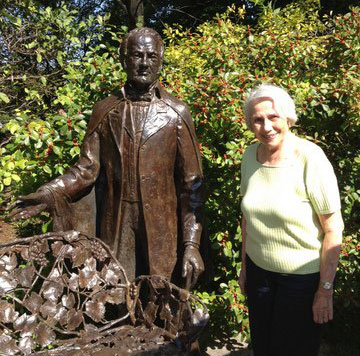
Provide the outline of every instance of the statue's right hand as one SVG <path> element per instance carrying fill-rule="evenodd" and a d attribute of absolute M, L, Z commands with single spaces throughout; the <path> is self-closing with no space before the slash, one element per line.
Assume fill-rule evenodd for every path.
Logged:
<path fill-rule="evenodd" d="M 25 219 L 29 218 L 38 214 L 42 211 L 48 208 L 48 204 L 46 203 L 47 199 L 45 192 L 35 192 L 24 196 L 20 196 L 16 202 L 7 209 L 12 211 L 9 215 L 9 218 L 14 221 L 14 220 Z"/>

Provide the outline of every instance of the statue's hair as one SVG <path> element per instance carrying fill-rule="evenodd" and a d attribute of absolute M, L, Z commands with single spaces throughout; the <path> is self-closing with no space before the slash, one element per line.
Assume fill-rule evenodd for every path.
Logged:
<path fill-rule="evenodd" d="M 251 129 L 251 117 L 250 117 L 252 106 L 253 108 L 254 103 L 260 99 L 269 99 L 274 102 L 274 107 L 280 116 L 287 119 L 290 126 L 294 125 L 298 119 L 296 112 L 295 105 L 294 101 L 286 91 L 282 88 L 272 85 L 266 84 L 262 84 L 251 91 L 249 95 L 244 104 L 244 112 L 246 120 L 247 126 Z"/>
<path fill-rule="evenodd" d="M 160 54 L 161 58 L 163 57 L 164 49 L 164 45 L 161 37 L 158 32 L 157 32 L 153 29 L 145 27 L 141 28 L 136 28 L 127 33 L 122 42 L 120 48 L 120 56 L 122 64 L 123 64 L 125 59 L 127 56 L 128 48 L 128 44 L 130 40 L 134 37 L 142 34 L 143 35 L 149 35 L 153 37 L 156 41 L 156 42 L 160 44 Z"/>

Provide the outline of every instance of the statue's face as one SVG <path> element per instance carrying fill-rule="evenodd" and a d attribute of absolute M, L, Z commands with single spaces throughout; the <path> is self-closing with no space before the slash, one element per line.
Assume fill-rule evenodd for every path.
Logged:
<path fill-rule="evenodd" d="M 159 43 L 150 35 L 139 34 L 130 39 L 128 43 L 127 55 L 125 59 L 125 69 L 127 73 L 127 79 L 133 86 L 141 90 L 146 90 L 158 79 L 162 65 L 161 48 Z"/>

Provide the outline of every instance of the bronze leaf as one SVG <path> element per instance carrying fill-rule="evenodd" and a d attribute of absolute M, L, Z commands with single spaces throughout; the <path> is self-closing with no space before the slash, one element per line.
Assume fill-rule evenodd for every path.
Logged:
<path fill-rule="evenodd" d="M 123 288 L 118 288 L 114 289 L 110 290 L 112 291 L 107 291 L 107 293 L 105 301 L 111 304 L 117 304 L 124 303 L 125 299 L 125 289 Z"/>
<path fill-rule="evenodd" d="M 62 299 L 62 305 L 67 308 L 70 309 L 74 307 L 75 303 L 75 297 L 73 293 L 69 293 L 68 295 L 63 295 L 61 301 Z"/>
<path fill-rule="evenodd" d="M 41 306 L 40 311 L 43 317 L 53 317 L 57 312 L 57 303 L 54 301 L 48 300 Z"/>
<path fill-rule="evenodd" d="M 24 301 L 24 305 L 28 310 L 34 314 L 37 314 L 40 310 L 43 300 L 41 296 L 40 296 L 35 292 L 31 292 L 30 296 Z"/>
<path fill-rule="evenodd" d="M 161 307 L 160 318 L 165 321 L 171 321 L 173 317 L 171 311 L 170 307 L 168 303 L 164 303 Z"/>
<path fill-rule="evenodd" d="M 15 277 L 19 284 L 23 285 L 22 286 L 30 288 L 32 284 L 35 273 L 35 269 L 33 265 L 29 265 L 24 268 L 17 268 L 15 271 Z"/>
<path fill-rule="evenodd" d="M 75 273 L 71 273 L 70 277 L 68 281 L 68 285 L 71 290 L 75 292 L 78 291 L 79 287 L 79 276 L 76 274 Z"/>
<path fill-rule="evenodd" d="M 50 328 L 45 325 L 45 324 L 42 323 L 38 325 L 35 331 L 35 336 L 38 344 L 39 344 L 44 347 L 52 343 L 55 339 L 56 335 L 54 331 Z"/>
<path fill-rule="evenodd" d="M 20 254 L 22 259 L 25 261 L 29 261 L 30 259 L 29 247 L 27 246 L 21 246 Z"/>
<path fill-rule="evenodd" d="M 97 272 L 96 269 L 96 260 L 92 257 L 87 259 L 86 259 L 84 268 L 80 270 L 79 275 L 79 286 L 82 288 L 92 289 L 93 288 L 97 285 L 99 281 L 99 277 Z"/>
<path fill-rule="evenodd" d="M 71 257 L 73 264 L 74 267 L 78 267 L 84 264 L 87 259 L 91 256 L 91 252 L 90 250 L 85 248 L 82 246 L 78 246 L 72 250 L 71 253 Z"/>
<path fill-rule="evenodd" d="M 62 248 L 64 245 L 65 244 L 61 241 L 56 241 L 52 243 L 51 248 L 53 252 L 53 254 L 56 258 L 57 257 L 60 255 L 60 252 Z"/>
<path fill-rule="evenodd" d="M 81 311 L 77 311 L 74 309 L 72 309 L 68 312 L 67 317 L 67 329 L 69 330 L 73 330 L 77 328 L 83 321 L 83 314 Z"/>
<path fill-rule="evenodd" d="M 15 339 L 11 338 L 11 336 L 2 334 L 1 336 L 0 334 L 0 355 L 3 356 L 8 356 L 15 355 L 19 350 L 16 344 L 16 343 Z"/>
<path fill-rule="evenodd" d="M 17 318 L 19 313 L 18 312 L 14 310 L 14 306 L 11 304 L 3 300 L 1 301 L 0 302 L 0 322 L 3 323 L 13 323 Z"/>
<path fill-rule="evenodd" d="M 144 311 L 144 315 L 145 319 L 148 323 L 152 323 L 154 322 L 156 318 L 156 314 L 159 307 L 160 306 L 151 301 L 149 301 L 146 306 Z"/>
<path fill-rule="evenodd" d="M 17 281 L 9 276 L 8 273 L 4 272 L 2 273 L 4 274 L 0 275 L 0 295 L 5 294 L 10 291 L 17 287 Z"/>
<path fill-rule="evenodd" d="M 17 259 L 16 254 L 12 253 L 9 257 L 9 255 L 5 255 L 1 256 L 0 261 L 0 266 L 1 266 L 6 270 L 10 272 L 11 271 L 17 267 Z"/>
<path fill-rule="evenodd" d="M 37 316 L 33 315 L 22 314 L 20 317 L 15 320 L 14 325 L 15 330 L 19 330 L 20 332 L 20 336 L 22 337 L 31 336 L 37 324 Z"/>
<path fill-rule="evenodd" d="M 31 355 L 33 349 L 35 349 L 36 345 L 36 343 L 32 336 L 28 336 L 20 339 L 18 343 L 18 347 L 24 355 Z"/>
<path fill-rule="evenodd" d="M 62 295 L 64 286 L 63 280 L 59 279 L 56 281 L 45 281 L 43 287 L 43 293 L 42 293 L 44 297 L 45 298 L 53 302 L 57 302 L 59 298 Z"/>
<path fill-rule="evenodd" d="M 105 265 L 102 270 L 101 272 L 101 276 L 108 284 L 113 285 L 117 285 L 119 280 L 120 276 L 115 270 L 111 268 L 107 265 Z"/>
<path fill-rule="evenodd" d="M 105 312 L 105 308 L 104 304 L 96 301 L 89 301 L 85 303 L 86 312 L 94 321 L 99 322 L 104 318 Z"/>

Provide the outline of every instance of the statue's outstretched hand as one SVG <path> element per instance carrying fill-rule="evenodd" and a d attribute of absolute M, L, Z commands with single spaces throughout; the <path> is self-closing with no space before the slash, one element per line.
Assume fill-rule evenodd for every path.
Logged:
<path fill-rule="evenodd" d="M 182 270 L 182 277 L 186 278 L 187 282 L 186 285 L 186 289 L 191 289 L 196 283 L 200 275 L 204 270 L 204 264 L 201 256 L 198 249 L 198 248 L 190 245 L 185 247 Z"/>
<path fill-rule="evenodd" d="M 49 208 L 48 206 L 46 193 L 42 192 L 35 192 L 24 196 L 20 196 L 14 204 L 7 209 L 12 211 L 9 215 L 10 219 L 13 220 L 26 219 L 39 214 L 42 211 Z"/>

